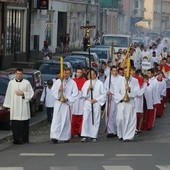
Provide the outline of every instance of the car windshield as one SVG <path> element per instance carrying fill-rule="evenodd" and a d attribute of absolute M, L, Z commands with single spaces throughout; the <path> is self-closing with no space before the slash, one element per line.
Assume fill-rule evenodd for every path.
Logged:
<path fill-rule="evenodd" d="M 31 84 L 33 84 L 32 75 L 30 74 L 24 74 L 23 78 L 28 80 Z"/>
<path fill-rule="evenodd" d="M 54 75 L 59 74 L 60 70 L 60 63 L 54 63 L 50 64 L 41 64 L 39 68 L 40 72 L 43 74 L 49 74 Z M 64 63 L 64 67 L 67 67 L 66 63 L 65 65 Z"/>
<path fill-rule="evenodd" d="M 0 77 L 0 95 L 5 95 L 9 81 L 9 79 L 5 77 Z"/>
<path fill-rule="evenodd" d="M 82 53 L 73 53 L 70 55 L 77 55 L 82 56 L 89 57 L 89 54 L 87 53 L 88 54 L 84 53 L 86 54 Z M 94 60 L 94 56 L 92 55 L 90 55 L 91 59 L 92 62 L 96 61 Z"/>
<path fill-rule="evenodd" d="M 67 58 L 63 59 L 67 62 L 70 62 L 73 68 L 81 67 L 85 66 L 85 60 L 82 58 L 76 58 L 70 57 L 72 58 Z"/>
<path fill-rule="evenodd" d="M 108 57 L 108 52 L 103 50 L 102 51 L 100 50 L 91 49 L 91 52 L 93 52 L 97 54 L 100 60 L 101 59 L 107 59 Z"/>
<path fill-rule="evenodd" d="M 102 44 L 107 45 L 112 45 L 113 42 L 114 46 L 115 47 L 128 47 L 128 38 L 127 37 L 123 37 L 111 36 L 104 36 L 102 40 Z"/>

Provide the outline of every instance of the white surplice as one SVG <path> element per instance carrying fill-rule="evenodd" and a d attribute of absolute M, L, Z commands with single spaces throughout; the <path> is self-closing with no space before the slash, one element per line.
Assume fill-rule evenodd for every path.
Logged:
<path fill-rule="evenodd" d="M 92 79 L 93 93 L 93 99 L 97 100 L 97 102 L 93 104 L 93 107 L 94 125 L 92 125 L 92 109 L 90 101 L 91 97 L 90 91 L 87 95 L 87 91 L 90 84 L 90 80 L 86 81 L 83 87 L 82 88 L 82 95 L 85 99 L 84 106 L 84 112 L 83 119 L 81 136 L 85 137 L 96 138 L 97 138 L 100 123 L 101 113 L 101 106 L 105 103 L 106 99 L 106 92 L 105 92 L 103 83 L 99 80 L 97 79 L 93 80 Z"/>
<path fill-rule="evenodd" d="M 78 94 L 78 96 L 76 101 L 73 103 L 72 107 L 71 111 L 72 109 L 71 113 L 72 111 L 72 114 L 77 115 L 83 115 L 83 111 L 84 99 L 82 96 L 82 93 L 79 89 Z"/>
<path fill-rule="evenodd" d="M 107 133 L 112 134 L 110 133 L 117 134 L 116 118 L 117 114 L 117 105 L 114 98 L 114 89 L 116 85 L 116 84 L 120 84 L 121 80 L 122 80 L 122 76 L 113 76 L 112 74 L 110 84 L 110 89 L 109 86 L 109 78 L 110 80 L 109 75 L 107 78 L 104 85 L 106 91 L 107 93 L 111 92 L 110 93 L 108 96 L 107 94 L 106 105 L 105 113 Z"/>
<path fill-rule="evenodd" d="M 61 80 L 59 79 L 55 81 L 52 87 L 52 94 L 55 98 L 54 110 L 53 114 L 53 118 L 51 126 L 51 131 L 50 136 L 51 140 L 53 138 L 62 141 L 66 141 L 70 139 L 71 137 L 71 108 L 70 108 L 73 102 L 77 99 L 78 91 L 76 83 L 70 77 L 67 81 L 64 80 L 64 97 L 68 99 L 68 102 L 60 102 L 59 99 L 61 94 L 59 91 L 59 89 L 61 85 Z"/>
<path fill-rule="evenodd" d="M 29 101 L 30 101 L 34 94 L 34 92 L 31 85 L 29 81 L 24 79 L 20 82 L 18 82 L 14 79 L 9 82 L 3 106 L 9 108 L 10 108 L 10 120 L 26 120 L 30 119 L 30 105 Z M 14 93 L 19 90 L 21 90 L 24 94 L 24 99 L 22 96 L 18 96 Z"/>
<path fill-rule="evenodd" d="M 145 83 L 141 86 L 143 87 L 140 87 L 137 97 L 135 98 L 136 108 L 136 112 L 139 113 L 143 113 L 143 103 L 144 95 L 146 88 L 147 84 Z"/>
<path fill-rule="evenodd" d="M 55 99 L 53 95 L 52 94 L 52 89 L 47 86 L 47 88 L 46 86 L 43 90 L 43 93 L 42 93 L 40 101 L 45 103 L 45 107 L 50 107 L 50 108 L 54 107 Z"/>
<path fill-rule="evenodd" d="M 146 101 L 147 109 L 150 110 L 154 109 L 153 104 L 154 106 L 154 101 L 153 97 L 154 99 L 153 94 L 154 90 L 152 85 L 148 84 L 146 87 L 144 94 L 145 99 Z"/>
<path fill-rule="evenodd" d="M 123 97 L 124 99 L 125 93 L 125 85 L 126 81 L 124 77 L 121 82 L 122 83 L 117 84 L 115 88 L 115 93 L 114 97 L 116 102 L 118 105 L 117 118 L 116 123 L 117 121 L 117 134 L 119 139 L 122 138 L 124 139 L 122 140 L 131 140 L 134 138 L 136 127 L 136 111 L 134 98 L 138 96 L 139 90 L 139 85 L 137 79 L 130 77 L 129 81 L 130 91 L 128 94 L 130 100 L 127 102 L 122 102 Z"/>
<path fill-rule="evenodd" d="M 153 100 L 155 101 L 153 101 L 155 106 L 155 104 L 160 104 L 161 102 L 159 90 L 159 84 L 156 78 L 154 77 L 153 77 L 149 79 L 149 83 L 152 87 L 153 86 L 154 91 L 153 92 Z"/>

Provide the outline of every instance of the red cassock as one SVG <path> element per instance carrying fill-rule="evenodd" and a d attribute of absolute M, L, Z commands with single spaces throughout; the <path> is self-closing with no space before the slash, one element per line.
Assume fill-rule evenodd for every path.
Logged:
<path fill-rule="evenodd" d="M 82 125 L 83 117 L 83 113 L 79 114 L 81 113 L 73 113 L 72 115 L 71 130 L 71 134 L 72 136 L 76 135 L 80 135 L 81 133 Z M 87 80 L 83 77 L 79 77 L 81 78 L 75 78 L 73 79 L 76 83 L 79 91 L 81 91 L 81 90 L 83 86 L 86 81 Z M 79 101 L 76 101 L 76 103 L 73 103 L 75 104 L 77 103 L 77 105 Z M 76 100 L 81 100 L 82 99 L 78 99 Z"/>
<path fill-rule="evenodd" d="M 143 78 L 137 75 L 135 77 L 138 81 L 138 83 L 140 87 L 141 89 L 142 87 L 144 83 L 144 82 Z M 141 113 L 138 113 L 137 111 L 137 130 L 139 130 L 139 126 L 141 118 Z M 138 104 L 139 104 L 139 103 L 138 102 Z"/>

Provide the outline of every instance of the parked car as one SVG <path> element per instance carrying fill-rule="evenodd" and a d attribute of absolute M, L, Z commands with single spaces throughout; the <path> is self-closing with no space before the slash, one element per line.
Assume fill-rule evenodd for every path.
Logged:
<path fill-rule="evenodd" d="M 23 69 L 24 74 L 24 78 L 28 80 L 31 84 L 34 91 L 34 95 L 30 102 L 31 116 L 33 116 L 37 113 L 36 112 L 44 110 L 43 109 L 43 107 L 40 101 L 41 95 L 43 91 L 43 84 L 41 72 L 38 70 L 26 68 Z M 10 80 L 14 78 L 15 76 L 15 68 L 10 68 L 12 69 L 5 70 L 5 71 L 8 76 Z"/>
<path fill-rule="evenodd" d="M 41 62 L 40 67 L 39 65 L 39 69 L 42 75 L 42 79 L 44 83 L 49 80 L 51 80 L 55 78 L 58 78 L 58 74 L 60 73 L 60 61 L 52 60 L 48 60 L 50 61 L 45 61 Z M 64 67 L 67 67 L 71 69 L 71 74 L 73 74 L 73 69 L 70 63 L 68 62 L 64 62 Z"/>
<path fill-rule="evenodd" d="M 145 43 L 143 38 L 141 37 L 132 37 L 132 43 L 138 43 L 140 45 L 144 45 L 144 43 Z"/>
<path fill-rule="evenodd" d="M 70 62 L 74 71 L 76 71 L 74 70 L 78 67 L 84 67 L 88 68 L 89 66 L 89 58 L 82 56 L 74 55 L 76 56 L 72 55 L 70 56 L 66 56 L 64 59 L 65 62 Z"/>
<path fill-rule="evenodd" d="M 3 106 L 4 100 L 8 84 L 10 80 L 8 76 L 2 73 L 0 73 L 0 129 L 5 130 L 9 130 L 10 128 L 10 114 L 8 110 L 9 109 L 3 108 Z"/>
<path fill-rule="evenodd" d="M 113 42 L 113 44 L 115 52 L 118 52 L 119 49 L 123 49 L 123 50 L 128 48 L 130 45 L 132 41 L 131 37 L 130 35 L 116 34 L 104 34 L 102 37 L 101 45 L 104 45 L 111 46 Z"/>
<path fill-rule="evenodd" d="M 90 53 L 91 61 L 91 67 L 97 70 L 99 69 L 100 65 L 100 60 L 97 54 L 95 53 Z M 71 55 L 74 55 L 75 57 L 75 55 L 88 57 L 89 59 L 89 52 L 75 51 L 76 52 L 72 52 Z"/>
<path fill-rule="evenodd" d="M 92 48 L 90 48 L 90 50 L 92 53 L 96 53 L 98 56 L 100 61 L 103 61 L 107 63 L 110 59 L 110 46 L 97 45 Z M 88 52 L 88 49 L 87 50 Z"/>

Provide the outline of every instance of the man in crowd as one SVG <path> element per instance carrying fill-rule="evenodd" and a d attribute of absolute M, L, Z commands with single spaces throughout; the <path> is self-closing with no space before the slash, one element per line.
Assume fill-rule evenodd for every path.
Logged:
<path fill-rule="evenodd" d="M 72 109 L 72 118 L 71 129 L 71 133 L 72 137 L 76 135 L 80 136 L 81 132 L 83 116 L 83 110 L 84 100 L 82 96 L 82 92 L 81 91 L 83 86 L 86 81 L 86 80 L 83 76 L 83 70 L 81 68 L 77 68 L 76 70 L 76 74 L 74 79 L 72 79 L 76 82 L 78 90 L 78 97 L 74 103 L 73 102 Z"/>
<path fill-rule="evenodd" d="M 17 68 L 15 74 L 15 79 L 11 80 L 8 85 L 3 106 L 9 109 L 10 111 L 11 128 L 13 133 L 13 140 L 14 138 L 13 144 L 18 144 L 29 143 L 29 129 L 30 109 L 30 105 L 29 101 L 30 101 L 34 94 L 32 87 L 29 81 L 23 78 L 23 69 L 19 68 Z"/>
<path fill-rule="evenodd" d="M 106 100 L 106 92 L 105 92 L 103 83 L 97 78 L 97 73 L 96 71 L 92 69 L 88 74 L 90 74 L 87 76 L 91 78 L 91 79 L 85 82 L 85 83 L 82 88 L 82 95 L 85 99 L 84 105 L 82 130 L 81 135 L 83 137 L 81 140 L 81 142 L 87 142 L 87 141 L 89 137 L 92 141 L 93 142 L 97 142 L 97 138 L 99 129 L 101 113 L 101 106 L 104 105 L 104 104 Z M 93 94 L 93 98 L 91 98 L 91 90 Z M 93 105 L 93 109 L 92 111 L 92 107 Z M 91 77 L 90 75 L 91 73 Z M 93 110 L 93 114 L 92 112 Z"/>
<path fill-rule="evenodd" d="M 117 111 L 117 105 L 114 98 L 114 93 L 115 95 L 114 89 L 116 85 L 116 84 L 120 84 L 121 81 L 123 77 L 119 75 L 118 74 L 117 68 L 116 66 L 112 66 L 111 69 L 111 76 L 108 76 L 105 82 L 104 86 L 107 93 L 106 107 L 105 111 L 106 115 L 106 126 L 107 134 L 107 138 L 111 138 L 117 135 L 117 127 L 116 123 Z"/>
<path fill-rule="evenodd" d="M 127 83 L 127 81 L 125 77 L 123 77 L 121 82 L 116 84 L 114 97 L 117 104 L 118 109 L 117 112 L 117 133 L 119 140 L 130 141 L 134 139 L 136 128 L 136 117 L 135 100 L 134 102 L 135 97 L 137 97 L 139 89 L 139 86 L 137 80 L 131 76 L 130 77 Z M 129 98 L 129 100 L 125 102 L 124 98 L 126 94 L 126 91 Z M 125 76 L 127 72 L 127 69 L 125 69 Z"/>
<path fill-rule="evenodd" d="M 78 91 L 77 86 L 75 81 L 70 78 L 71 72 L 70 68 L 65 68 L 64 71 L 64 77 L 63 84 L 61 83 L 61 79 L 56 80 L 52 88 L 52 95 L 54 96 L 55 100 L 54 107 L 53 118 L 51 126 L 50 135 L 51 141 L 54 143 L 63 142 L 67 142 L 70 140 L 71 136 L 71 106 L 76 100 L 78 95 Z M 64 101 L 61 101 L 62 94 L 64 97 Z"/>

